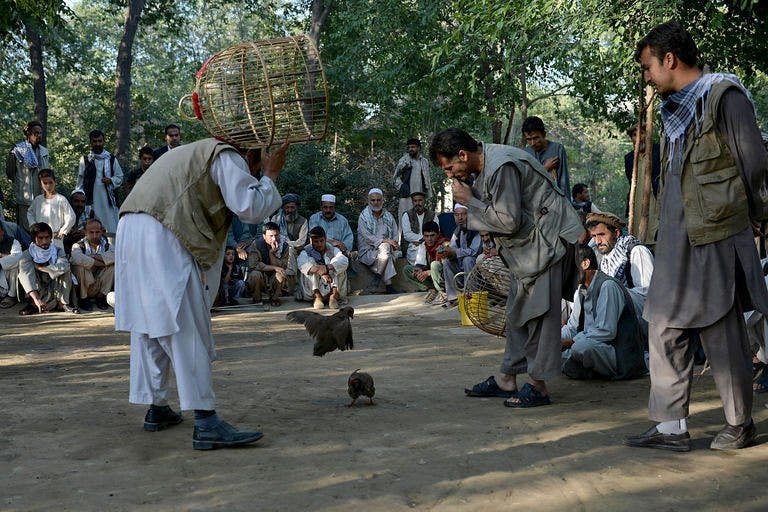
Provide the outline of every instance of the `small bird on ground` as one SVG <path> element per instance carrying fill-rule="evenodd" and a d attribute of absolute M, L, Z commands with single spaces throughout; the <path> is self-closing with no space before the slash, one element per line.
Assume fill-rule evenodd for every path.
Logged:
<path fill-rule="evenodd" d="M 369 397 L 369 405 L 374 405 L 373 398 L 375 394 L 375 390 L 373 378 L 370 374 L 362 372 L 358 369 L 351 374 L 348 380 L 348 393 L 352 400 L 348 407 L 352 407 L 357 399 L 361 395 Z"/>
<path fill-rule="evenodd" d="M 352 330 L 350 321 L 353 317 L 354 309 L 347 305 L 333 315 L 327 316 L 308 311 L 294 311 L 287 314 L 286 318 L 293 322 L 303 324 L 308 332 L 315 340 L 315 344 L 313 348 L 313 355 L 321 357 L 325 354 L 338 349 L 342 351 L 353 348 Z"/>

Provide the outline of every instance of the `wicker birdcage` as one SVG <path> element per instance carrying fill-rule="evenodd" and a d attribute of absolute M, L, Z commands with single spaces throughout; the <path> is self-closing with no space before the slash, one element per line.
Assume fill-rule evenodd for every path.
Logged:
<path fill-rule="evenodd" d="M 481 259 L 465 277 L 460 303 L 464 313 L 475 326 L 492 335 L 505 336 L 506 320 L 506 304 L 509 290 L 511 274 L 499 256 Z"/>
<path fill-rule="evenodd" d="M 193 93 L 182 98 L 178 106 L 183 116 L 193 118 L 188 112 L 190 102 L 194 117 L 202 121 L 212 136 L 242 148 L 266 147 L 286 142 L 299 143 L 324 139 L 328 123 L 328 95 L 327 84 L 318 50 L 306 35 L 268 40 L 241 43 L 214 55 L 205 62 L 196 75 L 196 86 Z"/>

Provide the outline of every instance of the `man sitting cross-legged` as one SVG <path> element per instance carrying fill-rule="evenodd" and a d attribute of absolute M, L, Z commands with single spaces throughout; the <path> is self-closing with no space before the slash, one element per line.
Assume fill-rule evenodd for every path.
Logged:
<path fill-rule="evenodd" d="M 285 237 L 281 236 L 278 225 L 273 222 L 266 222 L 263 227 L 262 237 L 253 241 L 247 249 L 248 257 L 248 270 L 247 285 L 252 294 L 254 304 L 261 304 L 261 295 L 264 290 L 268 291 L 270 298 L 270 306 L 281 306 L 280 296 L 283 286 L 287 280 L 286 270 L 289 263 L 289 252 Z"/>
<path fill-rule="evenodd" d="M 78 281 L 77 290 L 80 310 L 92 311 L 94 302 L 99 309 L 106 310 L 109 306 L 106 300 L 106 295 L 114 289 L 114 265 L 115 255 L 114 248 L 104 235 L 104 229 L 100 220 L 94 218 L 87 220 L 85 228 L 85 237 L 73 245 L 70 260 L 72 271 Z"/>
<path fill-rule="evenodd" d="M 22 315 L 30 315 L 43 312 L 57 310 L 72 313 L 79 313 L 78 309 L 68 305 L 72 282 L 69 263 L 63 249 L 52 244 L 53 233 L 51 227 L 45 223 L 36 223 L 31 226 L 30 231 L 33 240 L 28 250 L 24 252 L 19 264 L 19 283 L 28 298 L 28 304 L 18 312 Z"/>
<path fill-rule="evenodd" d="M 595 252 L 586 246 L 577 256 L 580 260 L 580 286 L 574 294 L 574 306 L 567 322 L 560 330 L 563 350 L 563 374 L 574 379 L 600 378 L 614 380 L 637 378 L 646 373 L 642 338 L 630 295 L 620 282 L 599 270 Z"/>
<path fill-rule="evenodd" d="M 415 258 L 415 263 L 411 265 L 406 265 L 403 270 L 405 277 L 418 285 L 420 291 L 426 291 L 425 304 L 442 304 L 445 300 L 442 257 L 439 253 L 439 249 L 444 247 L 447 240 L 441 234 L 439 226 L 435 221 L 424 222 L 422 229 L 423 241 Z"/>
<path fill-rule="evenodd" d="M 325 230 L 321 226 L 316 226 L 309 231 L 310 242 L 299 255 L 297 263 L 301 274 L 299 285 L 302 289 L 303 297 L 312 296 L 314 301 L 313 305 L 314 309 L 323 309 L 326 301 L 330 309 L 337 309 L 341 298 L 340 290 L 346 289 L 346 272 L 348 265 L 348 260 L 341 250 L 327 242 Z"/>
<path fill-rule="evenodd" d="M 358 261 L 365 265 L 373 272 L 374 276 L 367 290 L 371 293 L 377 292 L 383 280 L 387 293 L 398 293 L 391 284 L 392 279 L 396 274 L 395 263 L 395 251 L 399 250 L 398 236 L 398 228 L 394 217 L 383 208 L 384 200 L 383 191 L 378 188 L 372 188 L 368 193 L 368 204 L 359 216 L 358 227 L 358 244 L 359 250 Z"/>
<path fill-rule="evenodd" d="M 19 262 L 23 254 L 21 243 L 11 234 L 6 232 L 4 223 L 0 223 L 0 299 L 0 308 L 6 309 L 11 307 L 16 304 L 18 291 L 17 288 L 17 282 Z"/>

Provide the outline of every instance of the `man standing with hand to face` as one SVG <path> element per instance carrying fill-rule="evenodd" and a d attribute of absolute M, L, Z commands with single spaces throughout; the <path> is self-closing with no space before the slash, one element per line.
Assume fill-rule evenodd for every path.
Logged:
<path fill-rule="evenodd" d="M 625 438 L 626 445 L 678 451 L 691 450 L 687 422 L 693 371 L 693 337 L 699 336 L 722 401 L 727 424 L 714 438 L 709 448 L 721 450 L 740 449 L 754 442 L 756 431 L 752 417 L 752 369 L 750 348 L 742 311 L 753 309 L 768 314 L 768 296 L 753 236 L 753 222 L 765 218 L 765 206 L 759 191 L 768 170 L 768 160 L 756 122 L 750 94 L 733 74 L 703 74 L 697 63 L 699 50 L 689 33 L 676 21 L 657 25 L 637 44 L 635 58 L 641 65 L 645 80 L 653 84 L 662 97 L 661 114 L 663 129 L 661 159 L 660 212 L 654 271 L 648 291 L 643 317 L 649 322 L 650 381 L 649 418 L 657 423 L 646 432 Z"/>
<path fill-rule="evenodd" d="M 508 397 L 505 405 L 516 408 L 532 407 L 551 404 L 546 381 L 561 373 L 560 310 L 563 271 L 561 261 L 566 252 L 566 243 L 575 243 L 584 231 L 576 211 L 545 169 L 527 152 L 509 146 L 480 143 L 462 130 L 451 128 L 436 134 L 430 148 L 430 157 L 453 181 L 453 199 L 467 206 L 467 225 L 469 229 L 494 232 L 501 254 L 512 275 L 507 306 L 507 340 L 504 358 L 498 380 L 493 376 L 465 391 L 470 396 Z M 518 390 L 516 376 L 527 372 L 531 381 Z M 475 178 L 472 187 L 466 183 L 473 174 Z"/>
<path fill-rule="evenodd" d="M 271 154 L 250 150 L 243 156 L 233 147 L 212 137 L 176 148 L 159 159 L 137 184 L 121 209 L 116 256 L 116 297 L 115 312 L 116 330 L 131 331 L 130 402 L 149 405 L 143 428 L 153 432 L 180 423 L 183 418 L 168 406 L 170 367 L 174 370 L 182 410 L 195 410 L 193 448 L 202 450 L 231 447 L 254 442 L 263 436 L 258 432 L 240 432 L 216 415 L 211 366 L 216 354 L 211 329 L 210 306 L 217 291 L 227 232 L 234 214 L 250 223 L 259 223 L 281 205 L 281 198 L 274 184 L 285 162 L 287 143 Z"/>

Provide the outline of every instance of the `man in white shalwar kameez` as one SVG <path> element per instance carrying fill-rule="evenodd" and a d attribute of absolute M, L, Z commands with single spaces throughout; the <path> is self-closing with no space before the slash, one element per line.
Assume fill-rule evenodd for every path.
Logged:
<path fill-rule="evenodd" d="M 217 288 L 227 232 L 233 215 L 249 223 L 259 223 L 281 206 L 281 198 L 274 183 L 285 161 L 286 145 L 260 160 L 257 151 L 248 152 L 249 163 L 232 147 L 214 139 L 206 139 L 176 148 L 150 167 L 122 206 L 117 233 L 115 291 L 116 330 L 131 331 L 130 403 L 151 405 L 143 424 L 146 430 L 159 430 L 181 422 L 181 416 L 167 407 L 170 367 L 174 368 L 181 410 L 195 410 L 193 449 L 209 449 L 234 446 L 254 442 L 263 436 L 258 432 L 240 432 L 216 416 L 211 367 L 215 354 L 209 310 Z M 260 169 L 264 174 L 260 179 L 254 176 Z"/>
<path fill-rule="evenodd" d="M 108 238 L 113 243 L 118 221 L 118 207 L 116 199 L 115 190 L 122 185 L 124 177 L 118 160 L 108 151 L 104 150 L 104 134 L 99 130 L 94 130 L 89 133 L 90 152 L 80 159 L 76 188 L 84 191 L 86 198 L 86 205 L 92 208 L 96 216 L 103 224 Z"/>

